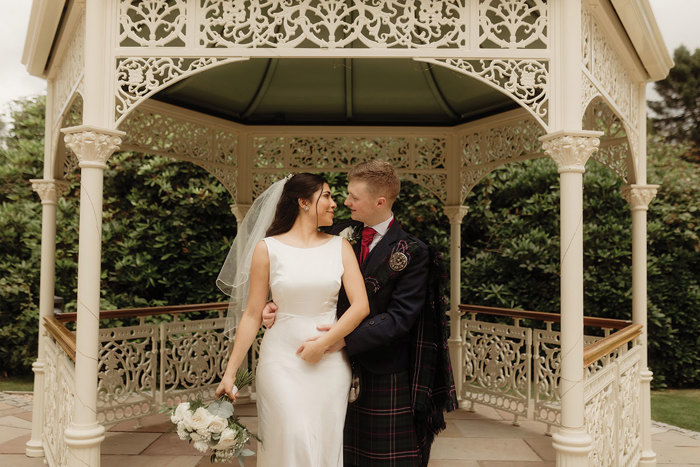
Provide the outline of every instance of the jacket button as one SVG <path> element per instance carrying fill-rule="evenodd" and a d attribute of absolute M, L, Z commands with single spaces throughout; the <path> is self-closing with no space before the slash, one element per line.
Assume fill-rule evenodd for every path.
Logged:
<path fill-rule="evenodd" d="M 381 320 L 385 320 L 386 318 L 386 316 L 381 316 Z"/>
<path fill-rule="evenodd" d="M 370 325 L 374 325 L 375 324 L 374 320 L 370 320 L 369 323 Z"/>

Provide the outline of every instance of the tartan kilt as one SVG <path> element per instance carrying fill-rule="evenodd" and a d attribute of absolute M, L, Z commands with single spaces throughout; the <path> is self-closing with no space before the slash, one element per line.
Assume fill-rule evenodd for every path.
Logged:
<path fill-rule="evenodd" d="M 344 430 L 344 467 L 412 467 L 421 465 L 421 457 L 414 425 L 412 408 L 410 380 L 408 371 L 399 373 L 379 375 L 360 369 L 360 396 L 355 402 L 348 405 Z"/>

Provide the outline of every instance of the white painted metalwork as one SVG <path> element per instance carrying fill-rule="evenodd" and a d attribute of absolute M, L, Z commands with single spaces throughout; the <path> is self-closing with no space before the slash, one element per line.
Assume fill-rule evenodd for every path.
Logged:
<path fill-rule="evenodd" d="M 640 384 L 639 366 L 641 347 L 636 344 L 631 350 L 623 351 L 617 358 L 613 358 L 585 381 L 585 420 L 588 433 L 592 436 L 594 447 L 589 456 L 589 466 L 594 467 L 603 467 L 634 466 L 638 465 L 641 453 L 641 431 L 639 410 Z"/>
<path fill-rule="evenodd" d="M 45 341 L 45 353 L 46 369 L 43 392 L 44 406 L 42 423 L 43 427 L 42 438 L 46 460 L 49 466 L 62 467 L 68 465 L 68 447 L 65 442 L 64 433 L 66 429 L 70 424 L 73 418 L 73 410 L 76 392 L 75 371 L 75 366 L 73 362 L 48 333 L 44 333 Z"/>

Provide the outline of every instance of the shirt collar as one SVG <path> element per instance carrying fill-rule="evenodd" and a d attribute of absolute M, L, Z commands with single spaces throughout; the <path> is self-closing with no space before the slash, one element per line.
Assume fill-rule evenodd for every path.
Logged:
<path fill-rule="evenodd" d="M 376 225 L 370 227 L 374 229 L 380 236 L 384 236 L 386 233 L 394 217 L 392 212 L 392 215 L 386 220 Z"/>

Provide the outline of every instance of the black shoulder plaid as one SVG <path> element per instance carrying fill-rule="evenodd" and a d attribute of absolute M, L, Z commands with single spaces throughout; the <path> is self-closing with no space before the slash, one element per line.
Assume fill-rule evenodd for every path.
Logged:
<path fill-rule="evenodd" d="M 434 437 L 446 427 L 443 413 L 457 409 L 457 400 L 449 354 L 448 341 L 448 329 L 446 313 L 446 300 L 444 294 L 447 276 L 441 254 L 430 246 L 429 251 L 430 255 L 428 289 L 425 307 L 412 331 L 411 378 L 411 401 L 413 406 L 415 427 L 422 458 L 422 465 L 427 466 Z"/>

